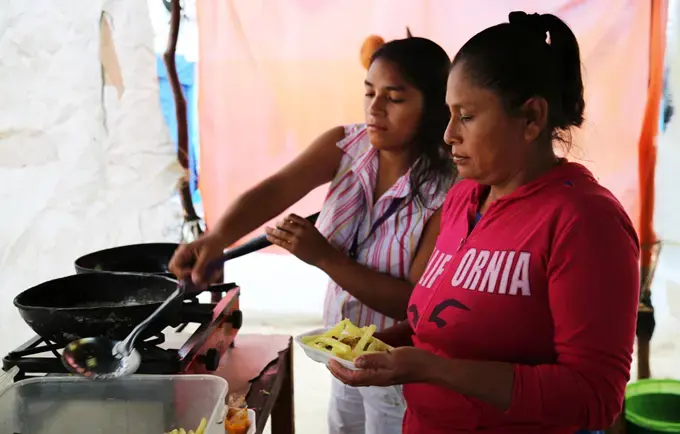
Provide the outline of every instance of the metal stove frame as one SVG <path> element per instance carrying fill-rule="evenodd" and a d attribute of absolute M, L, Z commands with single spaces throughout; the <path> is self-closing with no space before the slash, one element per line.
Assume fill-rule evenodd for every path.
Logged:
<path fill-rule="evenodd" d="M 179 333 L 189 323 L 199 323 L 199 327 L 179 349 L 167 349 L 160 346 L 165 343 L 165 335 L 162 333 L 147 339 L 138 345 L 138 350 L 143 358 L 137 374 L 146 374 L 211 373 L 217 369 L 220 361 L 229 348 L 233 346 L 234 339 L 243 322 L 242 312 L 238 309 L 240 289 L 236 284 L 223 284 L 219 287 L 227 292 L 218 303 L 198 303 L 198 293 L 186 298 L 181 312 L 180 325 L 175 330 Z M 2 360 L 2 368 L 6 371 L 15 366 L 19 366 L 19 372 L 15 378 L 15 382 L 27 378 L 48 375 L 63 375 L 68 373 L 61 361 L 59 351 L 64 347 L 46 340 L 39 336 L 35 336 L 22 345 L 7 354 Z"/>

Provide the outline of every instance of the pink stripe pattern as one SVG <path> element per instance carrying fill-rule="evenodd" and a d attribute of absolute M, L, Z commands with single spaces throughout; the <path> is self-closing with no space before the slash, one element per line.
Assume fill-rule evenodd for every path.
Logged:
<path fill-rule="evenodd" d="M 410 172 L 403 175 L 376 203 L 372 202 L 378 168 L 378 151 L 370 144 L 365 124 L 345 126 L 345 138 L 337 144 L 344 154 L 334 180 L 332 182 L 316 225 L 320 232 L 337 248 L 347 253 L 358 230 L 359 245 L 356 261 L 370 268 L 400 278 L 407 278 L 425 223 L 443 203 L 448 189 L 437 192 L 433 182 L 421 187 L 426 204 L 417 199 L 410 200 L 411 189 L 409 180 Z M 324 305 L 324 322 L 328 327 L 346 318 L 359 326 L 376 325 L 378 330 L 393 326 L 394 320 L 365 306 L 331 280 L 328 285 Z M 403 200 L 403 204 L 370 235 L 370 230 L 390 206 L 393 200 Z"/>

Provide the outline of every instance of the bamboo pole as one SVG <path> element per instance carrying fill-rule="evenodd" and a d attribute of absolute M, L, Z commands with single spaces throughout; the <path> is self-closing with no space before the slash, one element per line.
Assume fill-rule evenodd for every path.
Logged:
<path fill-rule="evenodd" d="M 179 0 L 172 0 L 170 4 L 170 12 L 171 16 L 167 47 L 163 57 L 174 98 L 177 130 L 177 159 L 185 172 L 178 182 L 177 188 L 180 196 L 185 222 L 190 225 L 189 231 L 193 234 L 194 239 L 203 233 L 199 223 L 200 219 L 195 210 L 191 196 L 189 178 L 188 129 L 187 106 L 177 72 L 175 57 L 181 19 L 181 8 Z"/>
<path fill-rule="evenodd" d="M 179 0 L 172 0 L 171 5 L 171 14 L 170 27 L 167 46 L 165 51 L 163 57 L 174 98 L 176 115 L 178 151 L 178 160 L 183 169 L 188 171 L 189 167 L 188 156 L 188 130 L 186 101 L 183 94 L 176 68 L 175 57 L 180 25 L 181 17 L 181 8 Z"/>

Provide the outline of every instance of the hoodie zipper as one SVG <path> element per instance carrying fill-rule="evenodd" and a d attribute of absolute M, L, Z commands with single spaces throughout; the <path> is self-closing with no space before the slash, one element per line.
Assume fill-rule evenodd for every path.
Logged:
<path fill-rule="evenodd" d="M 470 219 L 475 218 L 479 204 L 470 204 L 468 207 L 467 214 L 466 218 L 468 219 L 468 231 L 467 235 L 460 240 L 457 252 L 461 250 L 466 243 L 477 231 L 483 223 L 487 221 L 490 214 L 496 207 L 497 203 L 503 199 L 499 199 L 494 202 L 490 204 L 486 212 L 474 226 L 470 230 Z"/>

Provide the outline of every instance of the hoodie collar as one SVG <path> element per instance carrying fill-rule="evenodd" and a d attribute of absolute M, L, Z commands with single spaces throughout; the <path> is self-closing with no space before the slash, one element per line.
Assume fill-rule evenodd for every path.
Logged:
<path fill-rule="evenodd" d="M 558 183 L 563 183 L 571 187 L 576 187 L 585 180 L 594 181 L 596 180 L 590 171 L 582 165 L 577 163 L 571 162 L 565 159 L 560 159 L 560 163 L 547 172 L 535 179 L 521 186 L 511 193 L 497 200 L 498 201 L 504 201 L 518 199 L 532 194 L 548 186 Z M 487 185 L 477 183 L 471 194 L 471 203 L 479 205 L 481 199 L 485 197 L 490 187 Z"/>

